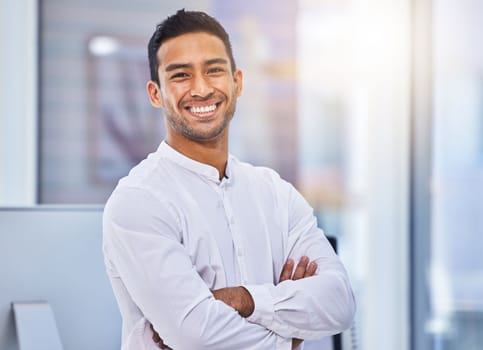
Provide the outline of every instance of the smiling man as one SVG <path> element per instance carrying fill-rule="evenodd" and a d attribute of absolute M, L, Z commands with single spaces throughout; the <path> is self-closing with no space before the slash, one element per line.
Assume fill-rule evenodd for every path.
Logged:
<path fill-rule="evenodd" d="M 303 340 L 319 338 L 337 333 L 350 327 L 355 309 L 353 294 L 344 268 L 317 224 L 311 208 L 296 190 L 271 169 L 251 166 L 230 155 L 228 149 L 229 127 L 235 112 L 236 102 L 242 91 L 242 72 L 236 67 L 228 35 L 216 20 L 205 13 L 181 10 L 158 25 L 148 45 L 151 79 L 146 85 L 151 105 L 164 109 L 167 132 L 166 138 L 158 148 L 121 180 L 106 204 L 104 216 L 104 250 L 106 266 L 122 315 L 122 348 L 132 350 L 171 348 L 175 350 L 214 349 L 289 349 L 302 348 Z"/>

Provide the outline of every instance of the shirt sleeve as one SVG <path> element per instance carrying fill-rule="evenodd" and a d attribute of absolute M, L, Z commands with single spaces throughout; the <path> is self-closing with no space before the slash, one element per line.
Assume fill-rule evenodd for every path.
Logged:
<path fill-rule="evenodd" d="M 145 317 L 152 324 L 166 344 L 177 350 L 190 349 L 279 349 L 286 350 L 291 349 L 291 339 L 285 338 L 258 324 L 252 323 L 243 318 L 232 308 L 220 301 L 216 300 L 198 273 L 181 241 L 181 234 L 174 209 L 143 190 L 125 188 L 114 193 L 106 206 L 104 214 L 104 249 L 110 263 L 114 266 L 130 297 Z"/>
<path fill-rule="evenodd" d="M 287 184 L 288 188 L 288 234 L 287 256 L 293 258 L 297 262 L 304 255 L 317 262 L 318 266 L 316 275 L 295 281 L 287 280 L 278 284 L 250 285 L 245 286 L 252 296 L 255 303 L 255 310 L 247 320 L 265 327 L 284 337 L 304 339 L 316 339 L 338 333 L 350 327 L 352 323 L 355 311 L 355 301 L 347 274 L 341 262 L 323 233 L 318 227 L 312 209 L 305 200 L 292 186 Z"/>

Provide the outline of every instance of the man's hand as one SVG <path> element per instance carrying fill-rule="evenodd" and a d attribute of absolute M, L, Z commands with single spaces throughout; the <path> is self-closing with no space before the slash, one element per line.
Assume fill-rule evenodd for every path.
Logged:
<path fill-rule="evenodd" d="M 318 265 L 314 262 L 310 262 L 308 256 L 303 256 L 300 260 L 296 267 L 294 272 L 294 263 L 293 259 L 288 259 L 284 265 L 280 277 L 280 282 L 291 279 L 296 280 L 303 278 L 310 277 L 315 275 Z M 292 338 L 292 349 L 296 349 L 303 341 L 302 339 Z"/>
<path fill-rule="evenodd" d="M 164 344 L 163 340 L 161 339 L 159 335 L 155 330 L 152 324 L 150 324 L 150 327 L 153 333 L 152 339 L 157 345 L 160 349 L 171 350 L 172 350 L 171 348 Z"/>
<path fill-rule="evenodd" d="M 254 302 L 249 292 L 244 287 L 238 286 L 240 287 L 228 287 L 212 291 L 214 298 L 221 301 L 237 310 L 242 317 L 248 317 L 254 312 Z M 295 280 L 308 277 L 315 275 L 317 269 L 317 265 L 315 262 L 311 262 L 307 256 L 302 256 L 294 272 L 294 263 L 293 259 L 288 259 L 284 265 L 280 277 L 280 282 L 290 279 Z"/>
<path fill-rule="evenodd" d="M 294 272 L 294 260 L 289 258 L 284 265 L 282 269 L 279 282 L 291 279 L 296 280 L 308 277 L 315 275 L 318 266 L 316 262 L 311 262 L 307 256 L 302 256 Z"/>
<path fill-rule="evenodd" d="M 216 299 L 221 301 L 238 311 L 241 316 L 245 318 L 250 316 L 254 310 L 254 302 L 249 292 L 243 287 L 239 286 L 240 287 L 231 287 L 223 288 L 216 290 L 211 291 Z"/>

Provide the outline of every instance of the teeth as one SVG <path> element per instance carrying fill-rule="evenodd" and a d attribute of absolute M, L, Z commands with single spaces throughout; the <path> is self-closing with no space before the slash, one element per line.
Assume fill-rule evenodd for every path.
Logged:
<path fill-rule="evenodd" d="M 214 103 L 213 105 L 207 106 L 195 107 L 191 107 L 190 110 L 191 113 L 201 114 L 204 113 L 208 113 L 213 111 L 216 109 L 216 105 Z"/>

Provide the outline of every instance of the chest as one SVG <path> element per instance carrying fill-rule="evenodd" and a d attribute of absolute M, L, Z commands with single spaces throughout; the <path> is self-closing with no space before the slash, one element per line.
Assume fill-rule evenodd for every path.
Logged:
<path fill-rule="evenodd" d="M 231 285 L 271 283 L 277 283 L 281 267 L 288 254 L 285 249 L 288 232 L 283 208 L 269 189 L 260 189 L 247 186 L 211 186 L 207 185 L 196 190 L 180 193 L 180 202 L 185 203 L 184 207 L 179 208 L 182 214 L 181 219 L 182 242 L 191 258 L 194 266 L 207 285 L 213 289 Z"/>

